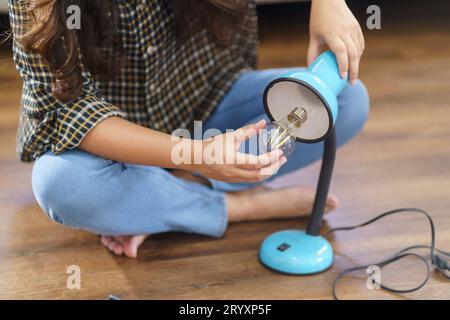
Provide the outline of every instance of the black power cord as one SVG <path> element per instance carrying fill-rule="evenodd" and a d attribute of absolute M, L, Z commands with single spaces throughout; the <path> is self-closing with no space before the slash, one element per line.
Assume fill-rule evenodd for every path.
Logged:
<path fill-rule="evenodd" d="M 341 278 L 350 273 L 355 271 L 364 270 L 373 265 L 375 265 L 381 268 L 407 257 L 414 257 L 420 260 L 424 263 L 427 269 L 427 275 L 424 281 L 417 286 L 409 289 L 397 289 L 386 286 L 381 283 L 378 284 L 380 288 L 392 293 L 407 293 L 416 291 L 425 286 L 429 279 L 431 274 L 431 269 L 428 260 L 430 260 L 432 265 L 434 265 L 436 270 L 442 274 L 446 278 L 450 280 L 450 262 L 445 258 L 450 258 L 450 252 L 448 252 L 435 248 L 435 229 L 433 221 L 430 215 L 424 210 L 416 208 L 403 208 L 399 209 L 388 211 L 377 216 L 368 221 L 358 225 L 339 227 L 331 229 L 326 233 L 327 235 L 338 231 L 347 231 L 352 230 L 366 226 L 388 216 L 404 212 L 410 212 L 419 213 L 426 216 L 429 222 L 431 230 L 431 238 L 430 245 L 416 245 L 405 248 L 401 250 L 388 259 L 376 263 L 356 266 L 345 270 L 339 273 L 334 280 L 332 290 L 334 299 L 339 300 L 337 294 L 336 288 L 338 283 Z M 429 256 L 423 256 L 409 251 L 415 250 L 416 249 L 429 249 L 430 253 Z"/>

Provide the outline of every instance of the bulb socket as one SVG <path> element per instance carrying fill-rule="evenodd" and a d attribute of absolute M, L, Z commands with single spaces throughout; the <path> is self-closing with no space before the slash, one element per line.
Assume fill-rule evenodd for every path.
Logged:
<path fill-rule="evenodd" d="M 296 128 L 300 128 L 303 123 L 307 120 L 307 113 L 305 109 L 303 108 L 297 107 L 295 108 L 294 108 L 288 116 L 287 118 L 289 122 L 293 124 Z"/>

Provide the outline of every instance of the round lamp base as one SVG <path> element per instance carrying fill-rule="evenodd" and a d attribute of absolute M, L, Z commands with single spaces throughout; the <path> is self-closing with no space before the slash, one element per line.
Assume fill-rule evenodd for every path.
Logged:
<path fill-rule="evenodd" d="M 304 275 L 318 273 L 326 270 L 333 264 L 333 251 L 331 246 L 327 240 L 321 236 L 312 236 L 303 231 L 297 230 L 286 230 L 274 233 L 264 240 L 260 249 L 259 258 L 262 264 L 271 269 L 284 273 L 296 275 Z"/>

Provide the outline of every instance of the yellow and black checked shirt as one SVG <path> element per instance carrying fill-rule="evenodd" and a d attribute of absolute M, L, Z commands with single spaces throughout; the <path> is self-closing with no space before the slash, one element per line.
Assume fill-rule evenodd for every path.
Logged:
<path fill-rule="evenodd" d="M 55 99 L 51 93 L 52 77 L 46 65 L 38 54 L 23 51 L 17 43 L 13 41 L 14 59 L 24 83 L 17 147 L 20 158 L 24 161 L 32 161 L 45 152 L 51 150 L 57 154 L 77 147 L 87 133 L 103 120 L 112 116 L 119 116 L 138 124 L 157 130 L 168 133 L 178 128 L 191 128 L 194 120 L 205 120 L 209 117 L 232 84 L 242 72 L 253 69 L 256 63 L 257 23 L 254 0 L 249 1 L 249 10 L 234 36 L 232 45 L 225 49 L 220 48 L 210 41 L 205 30 L 196 34 L 182 44 L 176 44 L 173 15 L 165 0 L 117 0 L 120 13 L 119 31 L 122 36 L 126 55 L 126 64 L 120 75 L 113 80 L 100 82 L 95 81 L 87 69 L 83 68 L 83 94 L 71 103 L 63 103 Z M 29 12 L 23 9 L 24 0 L 9 0 L 10 18 L 14 34 L 20 34 L 29 18 Z"/>

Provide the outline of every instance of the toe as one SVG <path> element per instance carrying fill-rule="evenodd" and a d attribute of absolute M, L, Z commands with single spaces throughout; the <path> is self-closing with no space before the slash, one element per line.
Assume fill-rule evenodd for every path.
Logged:
<path fill-rule="evenodd" d="M 116 236 L 114 237 L 115 241 L 116 241 L 120 243 L 124 243 L 131 237 L 127 236 Z"/>
<path fill-rule="evenodd" d="M 123 246 L 125 255 L 131 258 L 136 258 L 137 256 L 138 249 L 143 242 L 147 237 L 148 236 L 145 235 L 141 236 L 135 236 L 131 237 L 128 241 L 124 242 Z"/>
<path fill-rule="evenodd" d="M 327 200 L 326 206 L 326 210 L 327 212 L 331 211 L 335 209 L 339 206 L 339 199 L 334 195 L 330 195 Z"/>
<path fill-rule="evenodd" d="M 110 251 L 114 251 L 114 249 L 117 243 L 116 241 L 112 241 L 108 244 L 108 248 Z"/>
<path fill-rule="evenodd" d="M 110 251 L 117 255 L 121 255 L 123 252 L 123 245 L 120 243 L 116 241 L 112 241 L 109 245 L 108 248 Z"/>
<path fill-rule="evenodd" d="M 119 243 L 116 243 L 115 247 L 114 248 L 114 253 L 119 256 L 123 254 L 123 245 Z"/>
<path fill-rule="evenodd" d="M 111 242 L 113 240 L 112 237 L 108 236 L 101 236 L 100 241 L 101 239 L 101 243 L 105 246 L 108 247 L 108 246 Z"/>

